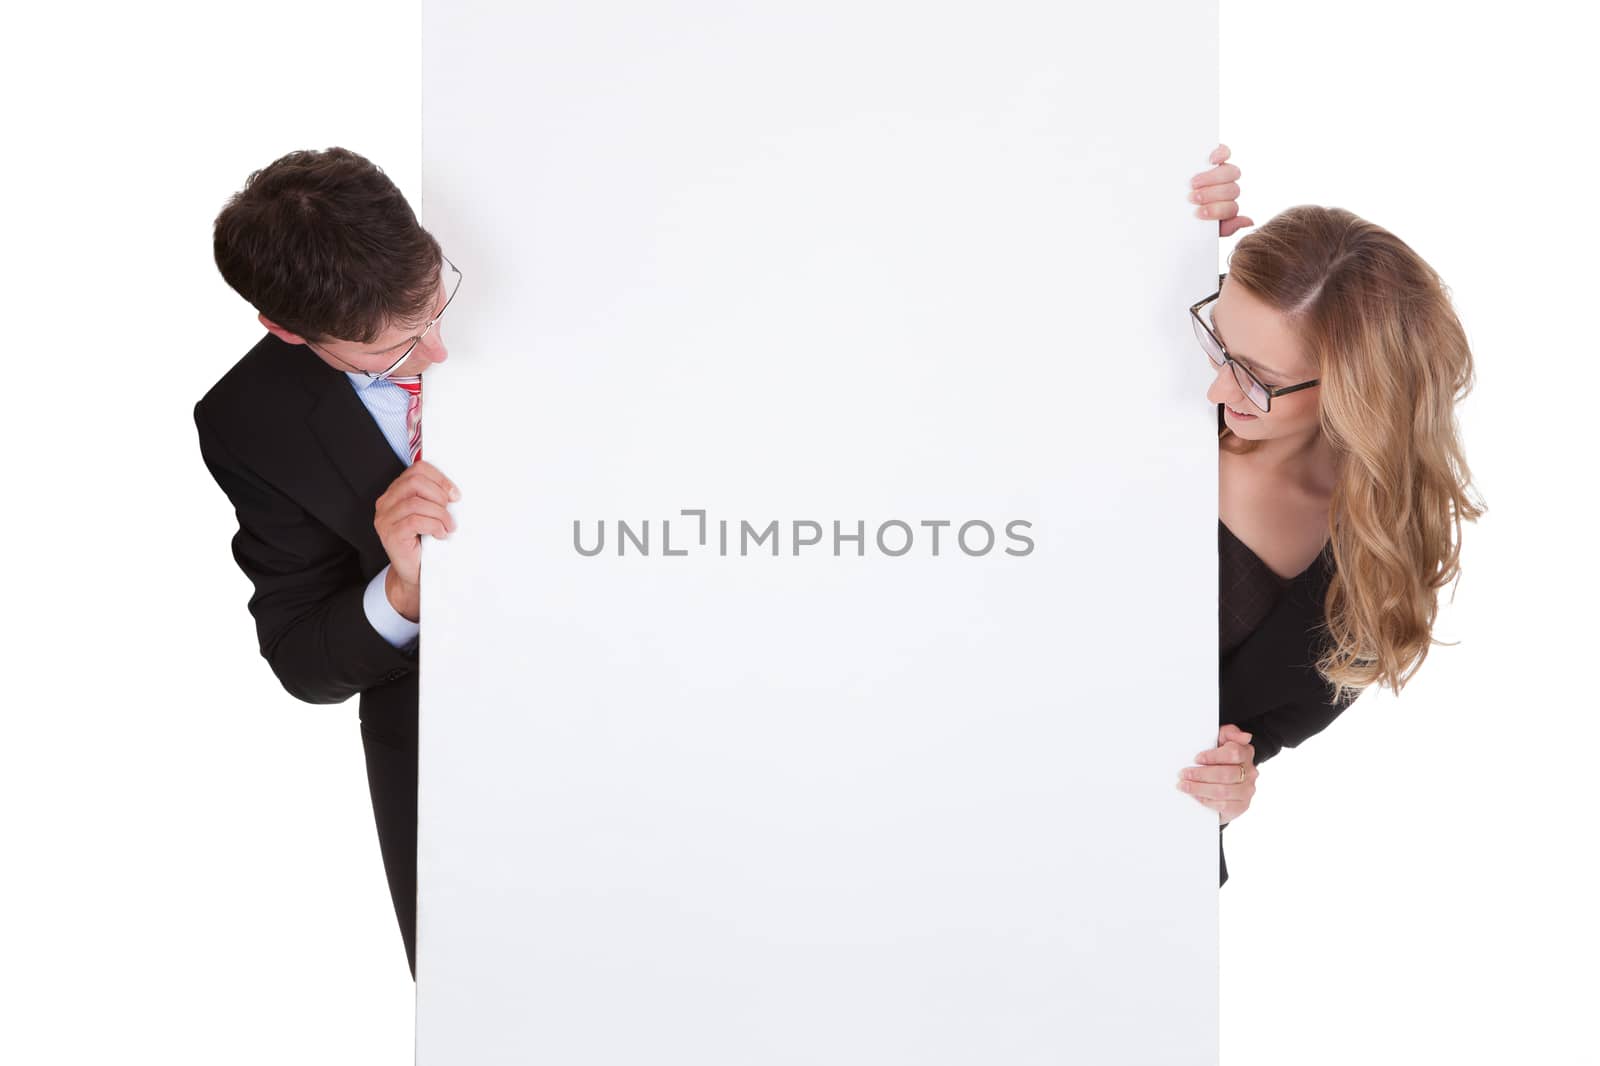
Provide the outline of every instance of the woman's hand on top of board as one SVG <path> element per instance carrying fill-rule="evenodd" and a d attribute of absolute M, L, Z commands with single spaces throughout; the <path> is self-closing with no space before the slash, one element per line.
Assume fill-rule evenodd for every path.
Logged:
<path fill-rule="evenodd" d="M 1240 167 L 1227 161 L 1231 153 L 1226 144 L 1219 144 L 1210 155 L 1211 168 L 1197 174 L 1191 179 L 1190 202 L 1199 205 L 1194 209 L 1198 218 L 1219 220 L 1219 237 L 1228 237 L 1238 230 L 1253 225 L 1253 219 L 1238 214 L 1238 206 Z"/>

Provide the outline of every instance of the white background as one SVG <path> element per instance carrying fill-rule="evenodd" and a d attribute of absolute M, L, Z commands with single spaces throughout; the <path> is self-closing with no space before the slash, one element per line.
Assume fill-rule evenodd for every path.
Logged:
<path fill-rule="evenodd" d="M 248 172 L 293 148 L 346 144 L 380 162 L 413 200 L 419 189 L 417 9 L 321 2 L 231 11 L 215 6 L 28 8 L 9 25 L 3 182 L 9 228 L 5 441 L 14 476 L 4 517 L 6 662 L 0 773 L 0 1058 L 18 1062 L 410 1062 L 413 997 L 376 847 L 352 707 L 314 707 L 286 697 L 256 653 L 245 582 L 226 553 L 232 515 L 199 459 L 189 412 L 195 398 L 261 334 L 253 314 L 218 277 L 210 259 L 210 220 Z M 1460 409 L 1474 475 L 1491 513 L 1466 532 L 1465 575 L 1440 614 L 1439 646 L 1401 697 L 1369 693 L 1325 734 L 1267 764 L 1253 808 L 1228 830 L 1231 882 L 1222 890 L 1223 1062 L 1600 1062 L 1590 1008 L 1597 997 L 1593 772 L 1597 701 L 1587 674 L 1594 599 L 1589 391 L 1597 347 L 1587 305 L 1595 286 L 1593 79 L 1574 5 L 1273 5 L 1223 0 L 1222 132 L 1245 171 L 1244 209 L 1259 222 L 1299 201 L 1345 206 L 1402 235 L 1449 281 L 1478 357 L 1479 387 Z M 1113 723 L 1084 742 L 1084 760 L 1123 759 L 1126 735 Z M 1085 379 L 1083 402 L 1104 399 Z"/>

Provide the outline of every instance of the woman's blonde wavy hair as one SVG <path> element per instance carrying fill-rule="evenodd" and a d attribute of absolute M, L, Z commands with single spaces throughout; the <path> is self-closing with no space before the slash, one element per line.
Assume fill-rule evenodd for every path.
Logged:
<path fill-rule="evenodd" d="M 1336 572 L 1326 593 L 1323 628 L 1329 641 L 1315 668 L 1332 686 L 1334 703 L 1380 681 L 1397 693 L 1421 665 L 1433 643 L 1439 589 L 1458 577 L 1461 521 L 1479 519 L 1487 507 L 1466 497 L 1471 480 L 1453 408 L 1474 386 L 1473 357 L 1444 283 L 1427 263 L 1394 234 L 1341 208 L 1301 205 L 1287 209 L 1239 240 L 1229 257 L 1226 285 L 1238 285 L 1285 315 L 1318 369 L 1320 428 L 1336 454 L 1337 474 L 1328 520 Z M 1223 429 L 1218 446 L 1243 455 L 1259 446 Z"/>

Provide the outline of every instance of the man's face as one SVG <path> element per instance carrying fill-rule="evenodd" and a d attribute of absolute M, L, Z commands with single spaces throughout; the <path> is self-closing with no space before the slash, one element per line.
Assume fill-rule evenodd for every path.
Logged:
<path fill-rule="evenodd" d="M 273 334 L 290 343 L 305 344 L 327 364 L 343 371 L 382 373 L 422 334 L 427 322 L 442 312 L 448 298 L 448 291 L 441 276 L 432 312 L 427 318 L 412 322 L 392 324 L 373 342 L 366 344 L 329 338 L 312 342 L 277 325 L 263 315 L 258 315 L 260 322 Z M 391 376 L 407 377 L 419 374 L 432 364 L 445 361 L 448 353 L 442 336 L 443 322 L 439 320 L 426 334 Z"/>

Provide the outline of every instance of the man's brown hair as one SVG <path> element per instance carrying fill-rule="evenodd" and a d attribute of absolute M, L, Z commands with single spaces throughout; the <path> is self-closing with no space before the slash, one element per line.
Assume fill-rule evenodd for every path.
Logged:
<path fill-rule="evenodd" d="M 214 258 L 224 280 L 263 315 L 285 329 L 313 341 L 332 339 L 371 344 L 392 324 L 425 322 L 434 312 L 442 254 L 437 240 L 422 227 L 403 195 L 383 171 L 361 155 L 339 146 L 323 151 L 292 151 L 249 176 L 243 189 L 229 199 L 214 223 Z"/>

